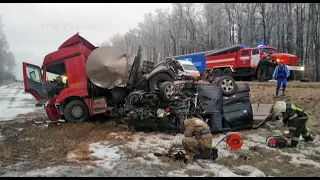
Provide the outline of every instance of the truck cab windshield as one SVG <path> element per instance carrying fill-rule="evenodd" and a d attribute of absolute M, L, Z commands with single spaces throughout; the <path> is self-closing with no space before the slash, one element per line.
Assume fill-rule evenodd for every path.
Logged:
<path fill-rule="evenodd" d="M 270 48 L 262 48 L 260 51 L 260 53 L 264 53 L 269 54 L 277 53 L 278 52 L 274 49 Z"/>
<path fill-rule="evenodd" d="M 67 79 L 65 67 L 64 63 L 58 63 L 60 64 L 55 64 L 47 67 L 46 70 L 46 87 L 48 95 L 49 98 L 53 98 L 59 95 L 60 92 L 67 87 Z"/>

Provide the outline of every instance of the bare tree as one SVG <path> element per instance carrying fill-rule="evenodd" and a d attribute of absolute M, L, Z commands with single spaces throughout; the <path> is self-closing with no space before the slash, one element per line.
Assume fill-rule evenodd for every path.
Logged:
<path fill-rule="evenodd" d="M 284 53 L 289 53 L 297 55 L 299 59 L 300 65 L 305 65 L 306 69 L 306 74 L 312 79 L 319 81 L 319 76 L 320 72 L 319 65 L 319 50 L 320 46 L 319 37 L 319 3 L 244 3 L 206 3 L 202 4 L 196 3 L 173 3 L 171 9 L 157 9 L 155 13 L 148 13 L 136 29 L 132 29 L 123 35 L 117 35 L 109 39 L 110 45 L 116 46 L 133 55 L 137 50 L 140 44 L 143 49 L 143 57 L 145 60 L 154 61 L 170 56 L 212 50 L 227 47 L 234 44 L 244 44 L 250 46 L 255 46 L 259 43 L 262 43 L 277 47 L 278 51 Z"/>
<path fill-rule="evenodd" d="M 6 39 L 5 32 L 4 34 L 3 27 L 2 18 L 0 15 L 0 82 L 15 79 L 14 75 L 15 59 L 13 54 L 9 49 L 9 44 Z"/>

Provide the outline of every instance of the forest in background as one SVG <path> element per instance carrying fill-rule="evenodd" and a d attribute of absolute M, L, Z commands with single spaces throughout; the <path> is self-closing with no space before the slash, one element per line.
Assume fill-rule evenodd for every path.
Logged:
<path fill-rule="evenodd" d="M 145 14 L 144 21 L 139 23 L 137 28 L 131 29 L 126 34 L 116 34 L 109 39 L 98 45 L 110 45 L 115 46 L 129 54 L 135 55 L 138 50 L 138 45 L 142 46 L 144 60 L 153 61 L 162 60 L 166 57 L 205 51 L 216 50 L 238 44 L 243 44 L 247 46 L 256 46 L 260 44 L 268 45 L 276 47 L 279 52 L 297 55 L 299 60 L 299 65 L 305 66 L 305 76 L 316 82 L 320 80 L 319 58 L 320 52 L 320 3 L 174 3 L 170 9 L 158 9 L 153 13 Z"/>
<path fill-rule="evenodd" d="M 0 15 L 0 84 L 4 82 L 9 82 L 16 79 L 14 74 L 15 74 L 14 70 L 15 66 L 15 59 L 14 55 L 10 50 L 8 41 L 6 40 L 6 36 L 3 30 L 3 25 L 2 18 Z"/>

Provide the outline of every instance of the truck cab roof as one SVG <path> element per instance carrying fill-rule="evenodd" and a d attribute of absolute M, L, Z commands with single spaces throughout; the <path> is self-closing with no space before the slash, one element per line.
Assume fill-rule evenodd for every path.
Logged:
<path fill-rule="evenodd" d="M 81 49 L 74 45 L 82 44 L 81 45 L 86 47 L 88 50 L 92 51 L 97 48 L 98 47 L 96 47 L 88 41 L 79 35 L 79 32 L 71 37 L 63 43 L 60 46 L 57 51 L 55 51 L 46 55 L 43 62 L 43 65 L 46 65 L 54 62 L 60 60 L 58 59 L 63 58 L 67 56 L 70 56 L 81 53 Z"/>

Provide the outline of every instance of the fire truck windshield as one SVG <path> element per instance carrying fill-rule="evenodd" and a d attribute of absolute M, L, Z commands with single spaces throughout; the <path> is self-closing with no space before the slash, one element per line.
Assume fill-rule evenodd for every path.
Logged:
<path fill-rule="evenodd" d="M 264 53 L 269 54 L 277 53 L 277 51 L 275 49 L 271 48 L 261 48 L 261 49 L 260 53 Z"/>

